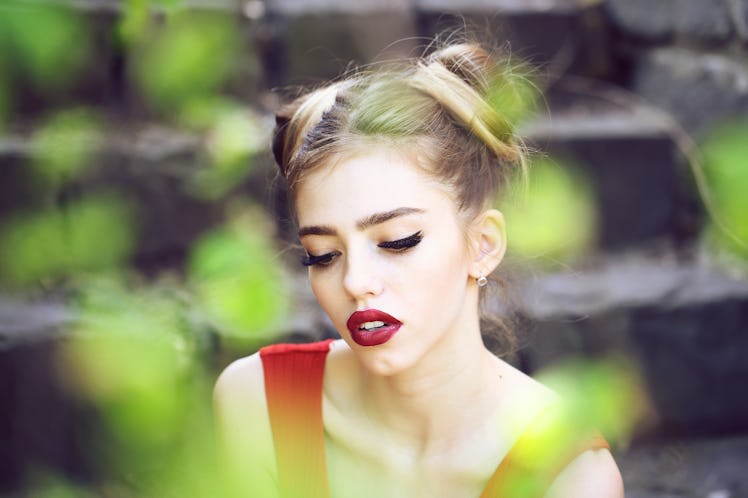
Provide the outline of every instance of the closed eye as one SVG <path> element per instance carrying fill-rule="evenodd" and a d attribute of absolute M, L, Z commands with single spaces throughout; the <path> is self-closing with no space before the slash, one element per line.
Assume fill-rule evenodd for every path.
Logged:
<path fill-rule="evenodd" d="M 307 254 L 301 259 L 301 264 L 308 267 L 311 266 L 326 266 L 332 263 L 335 257 L 336 257 L 341 253 L 335 252 L 326 253 L 318 256 Z"/>
<path fill-rule="evenodd" d="M 423 232 L 419 231 L 409 236 L 401 239 L 391 241 L 387 241 L 379 243 L 378 247 L 385 249 L 396 251 L 403 251 L 413 247 L 420 243 L 423 237 L 422 233 Z"/>

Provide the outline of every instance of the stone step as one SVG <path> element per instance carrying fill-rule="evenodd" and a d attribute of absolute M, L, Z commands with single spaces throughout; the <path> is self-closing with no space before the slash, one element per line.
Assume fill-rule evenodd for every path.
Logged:
<path fill-rule="evenodd" d="M 596 78 L 610 78 L 616 70 L 612 57 L 609 24 L 603 1 L 557 0 L 505 0 L 495 1 L 467 0 L 455 2 L 447 0 L 418 0 L 420 35 L 429 38 L 463 25 L 474 27 L 479 35 L 484 34 L 499 43 L 506 43 L 513 56 L 531 63 L 540 69 L 540 73 L 551 79 L 557 79 L 563 75 L 570 74 Z"/>
<path fill-rule="evenodd" d="M 685 130 L 695 136 L 702 136 L 726 121 L 748 115 L 748 50 L 734 54 L 674 47 L 664 47 L 640 53 L 633 51 L 630 55 L 632 66 L 632 90 L 648 101 L 669 112 Z"/>
<path fill-rule="evenodd" d="M 349 63 L 366 64 L 372 61 L 419 54 L 425 45 L 436 36 L 449 36 L 450 32 L 465 26 L 479 37 L 495 41 L 498 45 L 507 44 L 512 55 L 542 67 L 543 72 L 556 76 L 567 73 L 604 78 L 613 71 L 609 50 L 607 23 L 600 1 L 586 2 L 571 0 L 543 0 L 520 2 L 514 0 L 453 2 L 436 0 L 414 0 L 367 1 L 346 3 L 329 1 L 301 2 L 294 0 L 276 0 L 268 3 L 269 24 L 276 33 L 273 49 L 264 53 L 265 69 L 271 81 L 280 86 L 299 83 L 324 81 L 339 75 Z"/>
<path fill-rule="evenodd" d="M 745 471 L 748 466 L 748 435 L 731 437 L 706 439 L 677 439 L 636 444 L 630 448 L 615 455 L 623 477 L 627 498 L 690 498 L 694 497 L 715 498 L 741 498 L 748 495 L 748 476 Z"/>
<path fill-rule="evenodd" d="M 717 435 L 748 432 L 748 400 L 744 395 L 744 387 L 748 382 L 748 364 L 744 361 L 748 348 L 748 278 L 733 277 L 713 267 L 707 260 L 667 254 L 631 253 L 597 261 L 588 268 L 525 279 L 520 286 L 522 313 L 531 323 L 526 340 L 528 345 L 520 352 L 524 366 L 533 371 L 564 358 L 577 355 L 598 357 L 610 354 L 621 354 L 633 360 L 639 366 L 648 387 L 657 416 L 652 432 L 661 435 Z"/>
<path fill-rule="evenodd" d="M 682 133 L 668 114 L 631 97 L 623 90 L 613 86 L 584 82 L 572 89 L 570 79 L 552 90 L 547 97 L 550 112 L 529 122 L 520 132 L 533 148 L 561 164 L 568 164 L 586 175 L 593 189 L 598 217 L 597 249 L 604 251 L 617 251 L 644 245 L 665 243 L 677 246 L 689 245 L 698 237 L 703 221 L 703 211 L 691 169 L 679 142 Z"/>

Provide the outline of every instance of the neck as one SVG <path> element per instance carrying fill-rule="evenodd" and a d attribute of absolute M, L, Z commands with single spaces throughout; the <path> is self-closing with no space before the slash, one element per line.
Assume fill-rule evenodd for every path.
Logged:
<path fill-rule="evenodd" d="M 360 392 L 365 394 L 362 403 L 371 417 L 397 440 L 414 449 L 419 455 L 442 451 L 464 436 L 465 431 L 485 420 L 486 416 L 496 405 L 497 382 L 496 367 L 497 359 L 483 346 L 476 312 L 475 319 L 462 324 L 461 329 L 445 336 L 420 362 L 408 369 L 391 376 L 380 376 L 364 373 Z"/>

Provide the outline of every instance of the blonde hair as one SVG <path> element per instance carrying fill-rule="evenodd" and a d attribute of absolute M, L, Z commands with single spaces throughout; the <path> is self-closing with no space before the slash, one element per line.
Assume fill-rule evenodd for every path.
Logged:
<path fill-rule="evenodd" d="M 308 171 L 332 162 L 335 157 L 378 141 L 386 141 L 394 146 L 414 147 L 430 160 L 426 171 L 453 189 L 460 209 L 478 209 L 492 202 L 506 178 L 516 170 L 525 171 L 526 153 L 523 142 L 515 133 L 515 126 L 490 100 L 491 92 L 506 74 L 510 66 L 493 58 L 488 51 L 476 44 L 462 43 L 445 47 L 427 56 L 398 67 L 358 73 L 303 95 L 277 112 L 273 146 L 275 158 L 292 193 Z"/>

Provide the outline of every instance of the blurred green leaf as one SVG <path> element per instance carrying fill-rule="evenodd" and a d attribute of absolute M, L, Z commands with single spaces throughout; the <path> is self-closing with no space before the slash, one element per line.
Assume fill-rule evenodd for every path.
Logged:
<path fill-rule="evenodd" d="M 73 304 L 76 316 L 65 341 L 58 350 L 60 370 L 66 386 L 74 393 L 92 402 L 107 429 L 98 434 L 105 469 L 117 476 L 124 475 L 139 488 L 131 496 L 223 496 L 214 445 L 210 399 L 213 380 L 201 363 L 201 355 L 189 317 L 191 307 L 184 294 L 167 285 L 129 286 L 110 278 L 88 278 L 77 281 L 79 289 Z M 207 493 L 210 482 L 213 494 Z"/>
<path fill-rule="evenodd" d="M 14 62 L 29 76 L 37 88 L 50 93 L 55 93 L 70 86 L 89 61 L 93 51 L 91 32 L 84 18 L 73 9 L 39 3 L 28 2 L 5 9 L 0 17 L 0 33 L 4 32 L 6 45 Z"/>
<path fill-rule="evenodd" d="M 200 129 L 206 136 L 205 150 L 207 166 L 199 170 L 192 179 L 191 189 L 195 195 L 203 199 L 214 200 L 224 196 L 246 178 L 251 169 L 253 157 L 265 149 L 269 139 L 269 128 L 263 125 L 260 117 L 244 106 L 224 100 L 211 100 L 194 103 L 183 116 L 183 121 L 191 127 Z"/>
<path fill-rule="evenodd" d="M 78 109 L 54 114 L 33 136 L 34 166 L 54 187 L 58 187 L 75 178 L 92 166 L 92 160 L 100 148 L 103 140 L 102 126 L 100 120 L 91 111 L 83 109 Z"/>
<path fill-rule="evenodd" d="M 643 383 L 635 366 L 624 358 L 612 358 L 593 360 L 575 359 L 551 366 L 538 373 L 535 378 L 559 394 L 569 412 L 570 420 L 582 427 L 590 427 L 599 430 L 612 445 L 626 445 L 630 439 L 635 428 L 649 412 L 649 406 Z"/>
<path fill-rule="evenodd" d="M 213 319 L 221 334 L 252 340 L 266 340 L 276 332 L 275 327 L 286 309 L 286 291 L 280 267 L 266 233 L 266 219 L 255 210 L 253 214 L 240 217 L 240 221 L 235 221 L 230 225 L 207 234 L 193 248 L 188 263 L 190 283 L 196 290 L 201 305 Z"/>
<path fill-rule="evenodd" d="M 238 51 L 239 36 L 236 21 L 229 16 L 216 14 L 198 14 L 182 11 L 167 18 L 166 22 L 136 46 L 135 69 L 137 80 L 144 93 L 154 107 L 161 110 L 173 110 L 187 104 L 190 100 L 206 97 L 221 89 L 230 73 L 233 60 Z"/>
<path fill-rule="evenodd" d="M 519 124 L 526 120 L 536 108 L 541 95 L 540 92 L 527 75 L 523 74 L 522 69 L 518 67 L 508 66 L 500 75 L 491 81 L 487 95 L 487 100 L 490 106 L 498 115 L 504 124 L 502 130 L 495 130 L 498 136 L 511 131 Z"/>
<path fill-rule="evenodd" d="M 111 279 L 82 279 L 83 285 L 74 303 L 77 318 L 62 356 L 72 386 L 104 408 L 110 422 L 118 432 L 132 439 L 137 444 L 148 444 L 172 438 L 184 413 L 183 403 L 189 402 L 182 389 L 182 384 L 194 366 L 195 350 L 185 319 L 183 306 L 175 299 L 155 288 L 140 288 L 132 292 Z"/>
<path fill-rule="evenodd" d="M 119 20 L 117 28 L 119 37 L 124 43 L 129 44 L 137 41 L 147 33 L 149 28 L 153 26 L 154 15 L 156 11 L 165 12 L 175 12 L 183 4 L 182 0 L 126 0 L 122 7 L 122 14 Z"/>
<path fill-rule="evenodd" d="M 134 246 L 135 238 L 132 220 L 127 204 L 117 197 L 90 197 L 68 206 L 64 211 L 57 210 L 37 213 L 26 213 L 10 218 L 0 230 L 0 277 L 12 285 L 28 285 L 41 279 L 71 277 L 81 272 L 109 270 L 118 268 L 130 255 Z"/>
<path fill-rule="evenodd" d="M 533 164 L 530 173 L 529 186 L 526 192 L 518 188 L 511 190 L 500 200 L 499 204 L 507 222 L 508 241 L 509 249 L 524 258 L 533 259 L 542 264 L 551 265 L 568 262 L 585 254 L 589 249 L 594 240 L 596 232 L 596 217 L 592 191 L 586 178 L 569 166 L 544 159 Z"/>
<path fill-rule="evenodd" d="M 0 132 L 2 132 L 6 125 L 11 109 L 11 101 L 9 85 L 10 85 L 9 77 L 8 73 L 9 69 L 7 61 L 5 59 L 3 41 L 0 36 Z"/>
<path fill-rule="evenodd" d="M 717 129 L 707 138 L 702 147 L 707 193 L 712 202 L 713 211 L 707 230 L 708 237 L 718 246 L 748 261 L 748 197 L 745 192 L 748 187 L 748 120 L 744 119 L 725 124 Z"/>

